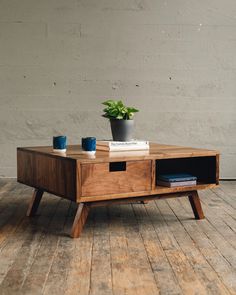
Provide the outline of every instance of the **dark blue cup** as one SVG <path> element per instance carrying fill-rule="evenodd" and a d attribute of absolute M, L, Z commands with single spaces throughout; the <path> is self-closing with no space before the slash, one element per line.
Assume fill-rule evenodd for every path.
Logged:
<path fill-rule="evenodd" d="M 83 151 L 90 153 L 95 153 L 96 151 L 96 138 L 94 137 L 84 137 L 86 138 L 82 138 L 81 142 Z"/>
<path fill-rule="evenodd" d="M 56 152 L 66 152 L 67 144 L 67 137 L 65 136 L 54 136 L 53 139 L 53 151 Z"/>

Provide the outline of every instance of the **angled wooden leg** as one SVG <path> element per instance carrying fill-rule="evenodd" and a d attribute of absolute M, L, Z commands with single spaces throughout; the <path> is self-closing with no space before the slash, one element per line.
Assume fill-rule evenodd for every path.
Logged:
<path fill-rule="evenodd" d="M 73 224 L 71 233 L 71 237 L 76 238 L 78 238 L 80 235 L 82 231 L 84 225 L 88 216 L 90 207 L 85 203 L 79 203 L 78 207 Z"/>
<path fill-rule="evenodd" d="M 29 217 L 31 217 L 35 215 L 41 200 L 42 196 L 44 192 L 44 191 L 39 189 L 35 189 L 33 194 L 32 198 L 28 207 L 27 214 L 25 214 Z"/>
<path fill-rule="evenodd" d="M 193 212 L 196 219 L 203 219 L 205 218 L 204 215 L 201 205 L 200 199 L 197 191 L 195 191 L 189 196 L 188 196 Z"/>

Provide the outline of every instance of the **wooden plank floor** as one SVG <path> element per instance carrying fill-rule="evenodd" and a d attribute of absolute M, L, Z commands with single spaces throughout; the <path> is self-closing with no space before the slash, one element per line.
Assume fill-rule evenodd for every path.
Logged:
<path fill-rule="evenodd" d="M 24 217 L 32 194 L 32 190 L 9 179 L 0 179 L 0 295 L 23 294 L 79 294 L 84 295 L 89 294 L 100 295 L 113 294 L 117 295 L 128 294 L 164 294 L 168 295 L 181 294 L 191 295 L 208 294 L 236 294 L 236 182 L 222 182 L 220 188 L 200 192 L 203 208 L 206 216 L 205 220 L 197 221 L 193 219 L 193 215 L 187 198 L 152 201 L 145 205 L 139 204 L 92 208 L 88 220 L 80 239 L 71 239 L 69 235 L 76 209 L 75 204 L 48 194 L 43 197 L 37 216 L 33 218 Z"/>

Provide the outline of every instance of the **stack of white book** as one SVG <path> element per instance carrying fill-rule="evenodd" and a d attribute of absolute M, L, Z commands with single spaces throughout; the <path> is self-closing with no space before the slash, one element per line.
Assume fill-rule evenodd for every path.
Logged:
<path fill-rule="evenodd" d="M 124 142 L 120 141 L 97 141 L 96 146 L 96 150 L 112 152 L 119 151 L 136 151 L 149 150 L 149 143 L 148 141 L 138 140 L 131 140 L 133 141 L 128 141 Z"/>

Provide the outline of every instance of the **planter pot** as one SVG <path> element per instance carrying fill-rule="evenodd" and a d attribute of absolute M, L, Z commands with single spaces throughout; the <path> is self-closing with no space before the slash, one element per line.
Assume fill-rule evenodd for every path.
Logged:
<path fill-rule="evenodd" d="M 135 120 L 126 120 L 110 119 L 111 128 L 113 140 L 116 141 L 129 141 L 133 140 L 134 121 Z"/>

